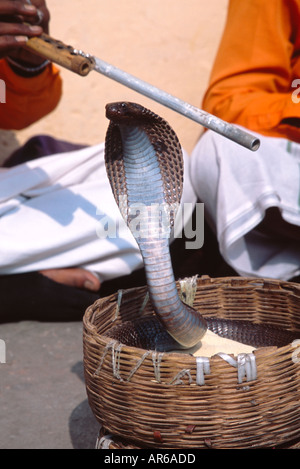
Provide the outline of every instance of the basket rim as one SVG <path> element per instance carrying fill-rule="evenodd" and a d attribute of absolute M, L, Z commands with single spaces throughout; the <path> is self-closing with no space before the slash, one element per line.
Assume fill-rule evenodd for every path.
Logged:
<path fill-rule="evenodd" d="M 300 299 L 300 284 L 297 283 L 266 278 L 240 277 L 218 277 L 212 278 L 208 275 L 204 275 L 197 278 L 197 288 L 220 286 L 231 288 L 244 288 L 249 286 L 254 290 L 258 288 L 268 291 L 272 290 L 277 291 L 281 290 L 288 291 L 292 293 L 297 293 Z M 93 333 L 97 333 L 97 328 L 93 322 L 93 318 L 99 307 L 103 308 L 110 304 L 114 304 L 117 299 L 120 292 L 122 293 L 122 298 L 126 295 L 136 294 L 136 296 L 141 293 L 147 293 L 147 285 L 142 285 L 144 286 L 134 287 L 117 291 L 105 297 L 97 299 L 94 303 L 87 307 L 83 319 L 83 323 L 85 328 Z M 263 351 L 268 352 L 280 349 L 286 349 L 287 345 L 283 347 L 270 346 L 266 347 L 262 347 L 255 349 L 261 352 Z M 129 351 L 138 350 L 144 353 L 145 349 L 129 346 L 122 343 L 122 349 Z M 101 334 L 97 334 L 107 345 L 112 341 L 111 339 L 106 337 Z M 183 357 L 184 353 L 174 351 L 167 354 Z M 175 284 L 179 285 L 180 281 L 179 279 Z M 300 329 L 299 331 L 299 340 L 300 338 Z"/>

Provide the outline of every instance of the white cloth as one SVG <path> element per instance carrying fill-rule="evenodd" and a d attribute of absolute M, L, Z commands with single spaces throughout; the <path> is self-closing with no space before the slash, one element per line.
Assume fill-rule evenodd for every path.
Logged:
<path fill-rule="evenodd" d="M 84 149 L 40 158 L 0 172 L 0 275 L 20 273 L 44 269 L 80 266 L 97 274 L 102 281 L 125 275 L 142 266 L 142 260 L 137 243 L 122 218 L 111 191 L 104 164 L 104 143 Z M 184 200 L 195 203 L 196 199 L 188 179 L 188 171 L 185 171 Z M 188 157 L 184 152 L 185 165 Z"/>
<path fill-rule="evenodd" d="M 241 275 L 274 278 L 286 280 L 300 273 L 300 242 L 281 242 L 273 240 L 258 233 L 254 228 L 263 220 L 267 207 L 278 207 L 284 220 L 295 225 L 300 225 L 300 145 L 283 139 L 260 136 L 261 144 L 259 151 L 253 152 L 211 131 L 207 131 L 201 138 L 192 153 L 190 173 L 193 186 L 198 197 L 204 204 L 207 218 L 216 232 L 221 253 L 226 261 Z"/>

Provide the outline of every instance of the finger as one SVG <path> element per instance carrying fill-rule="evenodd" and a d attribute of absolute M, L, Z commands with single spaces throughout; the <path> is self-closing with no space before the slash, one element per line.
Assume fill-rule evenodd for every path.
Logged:
<path fill-rule="evenodd" d="M 25 4 L 19 1 L 3 0 L 4 1 L 0 1 L 0 16 L 3 15 L 17 15 L 32 16 L 36 15 L 36 7 L 33 5 Z"/>
<path fill-rule="evenodd" d="M 48 33 L 48 27 L 50 19 L 50 13 L 48 9 L 44 6 L 39 6 L 37 9 L 36 15 L 27 20 L 29 22 L 32 24 L 37 24 L 43 27 L 44 31 Z"/>
<path fill-rule="evenodd" d="M 32 36 L 42 34 L 43 30 L 40 26 L 36 25 L 30 25 L 19 23 L 0 23 L 0 33 L 1 31 L 0 37 L 3 36 Z"/>
<path fill-rule="evenodd" d="M 7 55 L 11 52 L 18 49 L 26 44 L 28 37 L 24 36 L 1 36 L 0 39 L 0 57 L 3 57 Z"/>

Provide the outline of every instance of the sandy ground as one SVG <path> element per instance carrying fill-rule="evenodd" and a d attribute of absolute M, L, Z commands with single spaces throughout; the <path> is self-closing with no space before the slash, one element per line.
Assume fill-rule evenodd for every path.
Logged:
<path fill-rule="evenodd" d="M 48 0 L 48 5 L 51 12 L 51 32 L 52 36 L 98 57 L 198 107 L 206 87 L 210 71 L 224 24 L 228 0 L 189 0 L 185 2 L 177 0 L 115 0 L 108 2 L 104 0 L 63 0 Z M 0 161 L 7 157 L 11 151 L 27 140 L 31 136 L 43 133 L 74 142 L 93 144 L 103 141 L 107 127 L 104 109 L 106 103 L 119 100 L 132 100 L 152 109 L 167 119 L 177 133 L 181 142 L 187 151 L 191 151 L 202 129 L 201 126 L 105 77 L 93 72 L 83 78 L 63 69 L 61 73 L 64 81 L 64 90 L 62 99 L 56 110 L 48 116 L 20 132 L 0 131 Z"/>

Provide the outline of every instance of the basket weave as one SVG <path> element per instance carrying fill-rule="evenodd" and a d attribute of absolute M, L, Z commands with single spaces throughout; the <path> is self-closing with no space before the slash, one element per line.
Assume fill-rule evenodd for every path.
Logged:
<path fill-rule="evenodd" d="M 144 449 L 146 448 L 139 447 L 121 438 L 111 434 L 104 428 L 100 427 L 97 440 L 96 439 L 95 449 L 107 450 L 108 449 L 112 450 L 115 449 L 120 449 L 124 450 L 125 449 L 129 450 L 134 449 Z M 275 447 L 278 449 L 300 449 L 300 439 Z M 210 448 L 208 441 L 207 443 L 207 448 Z"/>
<path fill-rule="evenodd" d="M 225 357 L 217 355 L 202 361 L 188 354 L 176 353 L 157 353 L 120 344 L 103 335 L 113 325 L 135 318 L 138 314 L 147 317 L 153 314 L 145 286 L 119 292 L 96 302 L 88 308 L 84 316 L 84 332 L 83 337 L 85 378 L 89 403 L 96 418 L 103 427 L 118 440 L 125 442 L 129 447 L 142 448 L 204 448 L 297 447 L 300 440 L 300 340 L 281 348 L 272 347 L 260 348 L 249 356 Z M 235 277 L 216 279 L 204 277 L 198 279 L 194 307 L 208 317 L 216 316 L 231 319 L 246 319 L 252 322 L 270 324 L 294 331 L 300 331 L 300 286 L 289 282 Z M 248 370 L 254 367 L 256 372 L 256 380 Z"/>

